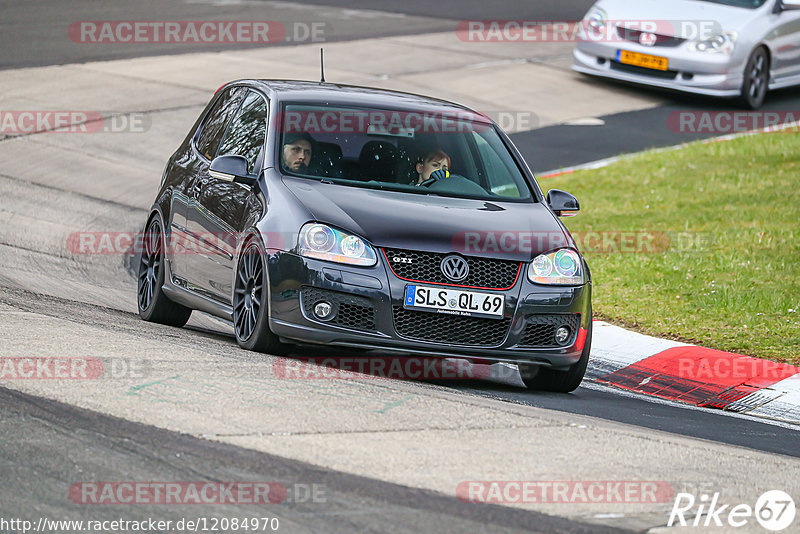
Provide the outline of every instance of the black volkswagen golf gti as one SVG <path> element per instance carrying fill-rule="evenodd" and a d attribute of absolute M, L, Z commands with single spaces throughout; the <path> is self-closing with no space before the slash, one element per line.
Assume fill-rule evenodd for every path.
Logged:
<path fill-rule="evenodd" d="M 404 93 L 325 83 L 242 79 L 219 89 L 166 167 L 158 194 L 146 223 L 138 281 L 138 311 L 145 320 L 182 327 L 195 309 L 232 321 L 237 341 L 242 348 L 277 354 L 294 344 L 318 344 L 516 364 L 527 387 L 566 392 L 576 389 L 584 376 L 592 343 L 591 273 L 559 217 L 577 214 L 579 202 L 570 194 L 552 189 L 545 198 L 534 177 L 507 136 L 487 116 L 451 102 Z"/>

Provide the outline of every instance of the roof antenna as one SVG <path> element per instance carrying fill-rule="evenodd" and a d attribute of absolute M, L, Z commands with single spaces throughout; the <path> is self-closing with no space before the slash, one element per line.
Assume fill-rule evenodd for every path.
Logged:
<path fill-rule="evenodd" d="M 320 59 L 321 75 L 321 79 L 320 84 L 325 83 L 324 68 L 324 52 L 322 46 L 320 49 Z"/>

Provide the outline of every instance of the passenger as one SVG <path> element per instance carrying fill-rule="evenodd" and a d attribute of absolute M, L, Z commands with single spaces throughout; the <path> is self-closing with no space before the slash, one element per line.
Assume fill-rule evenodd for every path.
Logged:
<path fill-rule="evenodd" d="M 416 169 L 418 176 L 417 180 L 413 185 L 429 185 L 437 180 L 449 177 L 450 158 L 446 152 L 439 148 L 429 151 L 417 164 Z"/>
<path fill-rule="evenodd" d="M 304 132 L 300 133 L 289 133 L 284 136 L 283 153 L 283 167 L 288 170 L 299 173 L 307 173 L 311 161 L 313 149 L 315 141 L 310 134 Z"/>

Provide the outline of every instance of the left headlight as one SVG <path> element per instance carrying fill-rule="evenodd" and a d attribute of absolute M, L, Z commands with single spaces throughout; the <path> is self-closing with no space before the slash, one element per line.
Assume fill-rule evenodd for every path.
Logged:
<path fill-rule="evenodd" d="M 606 37 L 607 26 L 606 22 L 607 18 L 606 13 L 603 9 L 594 7 L 585 16 L 581 24 L 581 33 L 583 37 L 592 40 L 597 40 Z"/>
<path fill-rule="evenodd" d="M 729 55 L 733 53 L 738 35 L 736 32 L 727 32 L 717 34 L 690 44 L 690 51 L 710 53 L 723 53 Z"/>
<path fill-rule="evenodd" d="M 298 251 L 301 256 L 360 266 L 374 266 L 377 262 L 377 257 L 373 248 L 360 237 L 341 231 L 320 223 L 307 223 L 301 229 L 298 241 Z"/>
<path fill-rule="evenodd" d="M 584 277 L 581 259 L 578 253 L 571 249 L 561 249 L 554 252 L 537 256 L 530 264 L 528 268 L 528 277 L 531 282 L 542 284 L 557 285 L 580 285 L 584 283 Z"/>

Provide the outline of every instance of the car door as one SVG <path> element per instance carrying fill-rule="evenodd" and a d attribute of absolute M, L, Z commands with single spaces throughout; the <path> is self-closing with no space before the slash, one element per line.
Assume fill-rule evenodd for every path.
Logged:
<path fill-rule="evenodd" d="M 800 75 L 800 10 L 784 10 L 770 15 L 771 23 L 771 29 L 767 37 L 767 41 L 770 46 L 772 55 L 772 64 L 771 69 L 773 76 L 777 82 Z"/>
<path fill-rule="evenodd" d="M 190 203 L 187 213 L 187 230 L 198 239 L 199 254 L 190 256 L 190 267 L 195 278 L 196 290 L 222 302 L 229 303 L 231 299 L 235 251 L 241 226 L 256 193 L 248 186 L 216 179 L 205 173 L 204 180 L 198 183 L 196 200 Z M 266 127 L 268 108 L 265 97 L 251 89 L 243 98 L 242 104 L 228 125 L 215 156 L 238 155 L 245 157 L 248 162 L 248 171 L 252 176 L 260 173 L 266 137 Z"/>
<path fill-rule="evenodd" d="M 172 172 L 180 176 L 180 183 L 184 184 L 183 188 L 172 193 L 172 223 L 173 246 L 170 247 L 172 274 L 185 281 L 190 286 L 200 279 L 191 269 L 194 256 L 205 253 L 198 236 L 188 230 L 187 215 L 192 206 L 197 200 L 201 184 L 207 181 L 210 177 L 208 172 L 210 163 L 218 149 L 227 126 L 237 110 L 247 89 L 240 87 L 232 87 L 218 93 L 214 103 L 182 154 L 176 157 L 173 164 Z"/>

